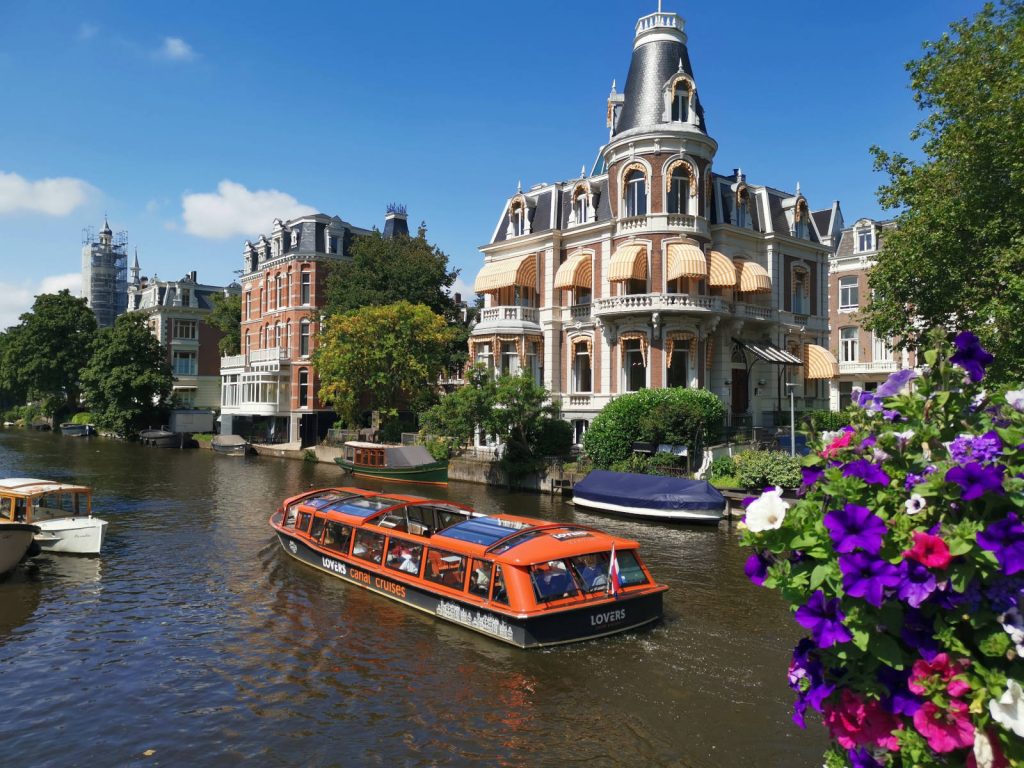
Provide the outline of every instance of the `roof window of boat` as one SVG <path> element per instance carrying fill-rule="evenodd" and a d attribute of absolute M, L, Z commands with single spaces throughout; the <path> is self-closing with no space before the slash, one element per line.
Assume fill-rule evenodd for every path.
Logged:
<path fill-rule="evenodd" d="M 427 553 L 426 566 L 423 576 L 426 580 L 451 588 L 461 590 L 464 586 L 466 570 L 466 558 L 456 553 L 430 548 Z"/>
<path fill-rule="evenodd" d="M 325 511 L 330 510 L 364 518 L 370 517 L 384 509 L 402 504 L 401 500 L 384 497 L 356 497 L 348 500 L 338 502 L 325 508 Z"/>
<path fill-rule="evenodd" d="M 308 531 L 310 521 L 312 517 L 312 514 L 308 512 L 299 512 L 296 529 L 302 531 Z"/>
<path fill-rule="evenodd" d="M 335 492 L 328 492 L 302 500 L 303 504 L 317 510 L 323 510 L 335 507 L 339 503 L 352 499 L 362 498 L 357 494 L 342 494 Z"/>
<path fill-rule="evenodd" d="M 385 565 L 389 568 L 414 575 L 419 574 L 423 551 L 423 546 L 397 538 L 390 538 Z"/>
<path fill-rule="evenodd" d="M 315 516 L 314 515 L 312 525 L 309 532 L 310 539 L 319 540 L 321 534 L 325 526 L 326 520 L 320 516 Z"/>
<path fill-rule="evenodd" d="M 324 536 L 323 547 L 342 553 L 348 553 L 352 535 L 352 527 L 336 522 L 328 522 Z"/>
<path fill-rule="evenodd" d="M 553 560 L 531 566 L 530 573 L 537 602 L 541 603 L 572 596 L 578 593 L 577 585 L 571 573 L 563 560 Z"/>
<path fill-rule="evenodd" d="M 382 560 L 385 541 L 385 535 L 364 529 L 360 529 L 355 532 L 354 543 L 352 553 L 353 556 L 376 564 L 380 564 Z"/>
<path fill-rule="evenodd" d="M 408 531 L 408 522 L 406 516 L 406 511 L 403 507 L 386 513 L 375 521 L 378 526 L 393 529 L 400 531 Z"/>

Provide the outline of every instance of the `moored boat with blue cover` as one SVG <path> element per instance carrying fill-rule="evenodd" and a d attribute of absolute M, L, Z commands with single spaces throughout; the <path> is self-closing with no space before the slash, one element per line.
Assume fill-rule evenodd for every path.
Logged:
<path fill-rule="evenodd" d="M 725 514 L 726 498 L 707 481 L 652 475 L 594 470 L 573 488 L 574 503 L 580 506 L 618 514 L 671 521 L 717 523 Z"/>

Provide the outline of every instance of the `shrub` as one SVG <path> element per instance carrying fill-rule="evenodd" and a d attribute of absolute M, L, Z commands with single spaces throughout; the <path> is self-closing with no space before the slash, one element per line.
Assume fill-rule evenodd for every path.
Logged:
<path fill-rule="evenodd" d="M 537 456 L 548 457 L 560 457 L 569 455 L 572 448 L 574 435 L 572 426 L 569 422 L 559 419 L 544 419 L 538 424 L 534 438 L 534 452 Z"/>
<path fill-rule="evenodd" d="M 803 417 L 802 422 L 803 430 L 815 434 L 825 431 L 833 431 L 838 430 L 850 423 L 850 414 L 846 411 L 834 411 L 818 410 L 807 413 Z"/>
<path fill-rule="evenodd" d="M 797 488 L 801 482 L 801 459 L 790 455 L 783 451 L 750 450 L 741 452 L 734 457 L 735 474 L 742 487 L 760 489 L 770 486 L 778 486 L 784 488 Z"/>
<path fill-rule="evenodd" d="M 87 411 L 75 413 L 71 419 L 71 423 L 78 425 L 90 424 L 95 422 L 95 419 L 92 413 Z"/>
<path fill-rule="evenodd" d="M 736 472 L 736 465 L 732 456 L 721 456 L 714 459 L 709 469 L 709 477 L 711 480 L 734 476 Z"/>
<path fill-rule="evenodd" d="M 824 759 L 827 768 L 854 767 L 1024 766 L 1024 666 L 1024 514 L 1024 390 L 1009 391 L 997 399 L 979 387 L 992 358 L 971 333 L 957 335 L 955 353 L 941 336 L 924 356 L 928 368 L 911 393 L 903 391 L 916 372 L 898 371 L 874 393 L 854 393 L 858 406 L 846 430 L 820 439 L 803 467 L 805 496 L 791 505 L 769 491 L 747 507 L 742 545 L 755 548 L 744 569 L 753 582 L 778 591 L 794 610 L 794 619 L 810 634 L 797 644 L 787 676 L 796 696 L 793 718 L 802 728 L 808 708 L 818 711 L 833 740 Z"/>

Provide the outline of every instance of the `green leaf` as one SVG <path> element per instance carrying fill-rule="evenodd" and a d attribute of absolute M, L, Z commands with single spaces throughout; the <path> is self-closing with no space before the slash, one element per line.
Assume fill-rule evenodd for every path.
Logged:
<path fill-rule="evenodd" d="M 980 639 L 978 646 L 979 650 L 986 655 L 992 657 L 1001 657 L 1011 648 L 1011 640 L 1008 634 L 1002 631 L 995 631 Z"/>
<path fill-rule="evenodd" d="M 833 569 L 832 564 L 823 563 L 816 566 L 812 571 L 810 576 L 809 587 L 812 591 L 817 589 L 822 584 Z"/>
<path fill-rule="evenodd" d="M 905 662 L 905 655 L 899 642 L 890 635 L 882 633 L 873 633 L 868 643 L 868 650 L 880 661 L 896 669 L 902 669 Z"/>
<path fill-rule="evenodd" d="M 868 649 L 870 636 L 868 632 L 862 629 L 854 627 L 850 627 L 848 622 L 848 627 L 851 632 L 853 644 L 862 651 L 866 651 Z"/>

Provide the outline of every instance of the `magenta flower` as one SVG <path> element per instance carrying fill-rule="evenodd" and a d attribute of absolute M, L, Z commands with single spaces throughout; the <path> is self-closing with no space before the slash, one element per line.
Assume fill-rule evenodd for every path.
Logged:
<path fill-rule="evenodd" d="M 964 369 L 974 383 L 981 382 L 985 374 L 985 368 L 994 361 L 994 356 L 982 347 L 977 336 L 965 330 L 956 336 L 954 342 L 957 350 L 950 358 L 950 362 Z"/>
<path fill-rule="evenodd" d="M 943 710 L 931 701 L 926 701 L 913 716 L 914 726 L 927 741 L 930 748 L 937 753 L 941 754 L 972 747 L 974 742 L 974 728 L 970 718 L 967 705 L 961 701 L 954 699 L 949 702 L 949 709 Z"/>
<path fill-rule="evenodd" d="M 862 598 L 873 607 L 880 607 L 885 588 L 899 586 L 901 579 L 898 569 L 884 560 L 862 552 L 856 552 L 852 554 L 840 555 L 839 560 L 840 569 L 843 575 L 843 585 L 848 595 Z"/>
<path fill-rule="evenodd" d="M 945 569 L 952 560 L 948 546 L 940 536 L 921 531 L 915 531 L 913 535 L 914 545 L 912 549 L 903 552 L 904 557 L 916 561 L 929 568 Z"/>
<path fill-rule="evenodd" d="M 824 593 L 820 588 L 813 593 L 806 604 L 798 609 L 795 614 L 795 621 L 810 631 L 813 640 L 818 647 L 823 648 L 830 647 L 838 642 L 849 642 L 853 637 L 843 624 L 846 617 L 839 607 L 841 601 L 837 598 L 826 601 Z"/>
<path fill-rule="evenodd" d="M 891 479 L 887 473 L 880 467 L 864 459 L 859 459 L 849 463 L 843 468 L 843 477 L 857 477 L 861 479 L 869 485 L 874 484 L 886 486 L 890 483 Z"/>
<path fill-rule="evenodd" d="M 892 751 L 899 750 L 899 740 L 893 733 L 904 728 L 900 718 L 884 710 L 877 700 L 866 700 L 853 693 L 848 689 L 843 689 L 839 701 L 830 705 L 826 705 L 823 720 L 836 742 L 846 749 L 856 749 L 862 746 L 879 747 Z"/>
<path fill-rule="evenodd" d="M 860 549 L 875 554 L 879 552 L 883 538 L 887 530 L 885 521 L 864 507 L 847 503 L 842 510 L 833 510 L 824 516 L 824 525 L 829 531 L 837 552 L 848 553 Z"/>
<path fill-rule="evenodd" d="M 982 548 L 994 552 L 997 560 L 1006 575 L 1012 575 L 1024 570 L 1024 525 L 1020 521 L 1016 512 L 1011 512 L 1002 520 L 991 523 L 982 531 L 976 535 L 976 541 Z"/>
<path fill-rule="evenodd" d="M 979 498 L 988 493 L 1003 495 L 1004 491 L 1002 486 L 1004 469 L 1001 465 L 984 465 L 978 462 L 971 462 L 961 466 L 956 466 L 947 471 L 945 478 L 947 482 L 952 482 L 961 486 L 962 490 L 961 499 L 967 501 Z"/>

